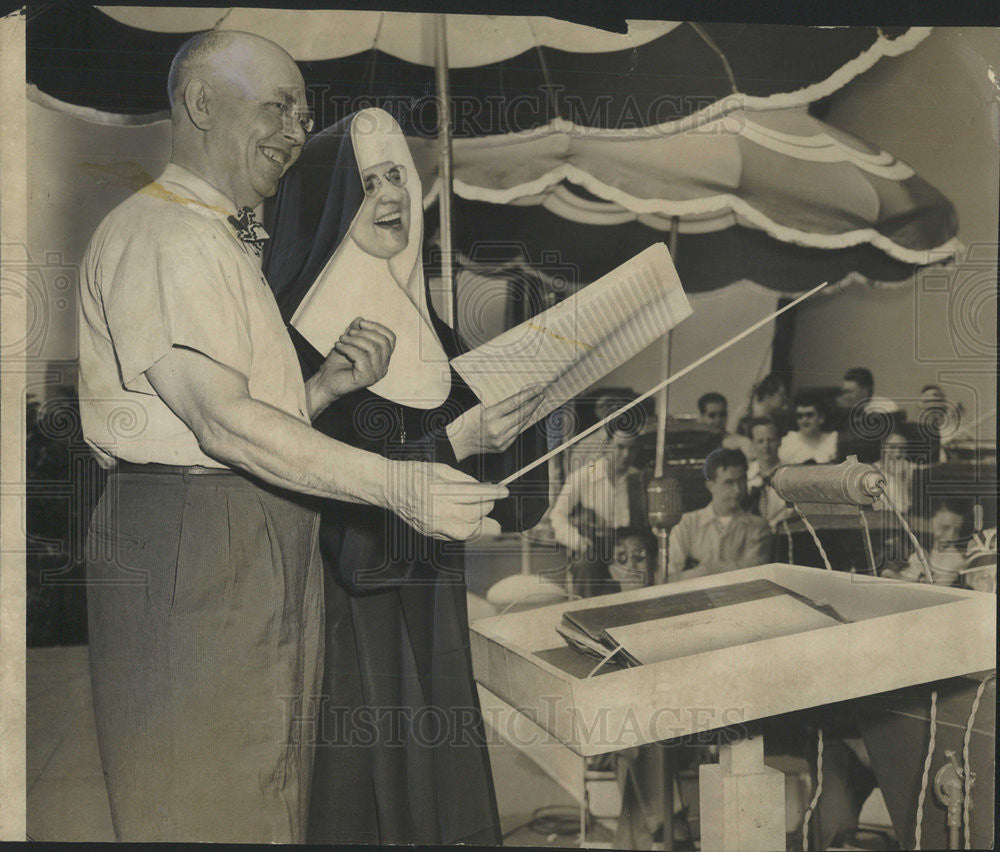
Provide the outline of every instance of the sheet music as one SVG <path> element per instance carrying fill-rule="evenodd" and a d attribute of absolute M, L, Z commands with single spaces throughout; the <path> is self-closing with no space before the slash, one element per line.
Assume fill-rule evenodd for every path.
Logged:
<path fill-rule="evenodd" d="M 640 352 L 692 313 L 666 246 L 658 242 L 564 301 L 450 362 L 487 407 L 529 386 L 542 383 L 547 385 L 542 402 L 527 426 L 544 417 Z"/>

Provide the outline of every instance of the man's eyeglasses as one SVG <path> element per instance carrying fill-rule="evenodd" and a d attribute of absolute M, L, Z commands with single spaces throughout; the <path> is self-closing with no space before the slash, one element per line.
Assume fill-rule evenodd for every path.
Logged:
<path fill-rule="evenodd" d="M 385 171 L 381 177 L 374 174 L 369 175 L 364 178 L 363 183 L 365 195 L 370 197 L 375 195 L 381 187 L 383 179 L 393 186 L 400 188 L 406 185 L 407 179 L 407 174 L 405 166 L 396 164 Z"/>
<path fill-rule="evenodd" d="M 274 101 L 262 103 L 263 108 L 281 118 L 284 129 L 293 129 L 296 122 L 306 135 L 314 130 L 315 123 L 312 109 L 296 107 L 287 102 Z"/>

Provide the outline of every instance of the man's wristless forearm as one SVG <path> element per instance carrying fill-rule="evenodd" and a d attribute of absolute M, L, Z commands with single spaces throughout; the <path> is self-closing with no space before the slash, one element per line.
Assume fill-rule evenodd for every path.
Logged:
<path fill-rule="evenodd" d="M 389 482 L 392 462 L 377 454 L 353 447 L 323 435 L 307 424 L 273 408 L 258 403 L 235 419 L 241 425 L 221 430 L 223 437 L 214 446 L 207 448 L 208 454 L 227 464 L 237 466 L 275 485 L 315 496 L 387 507 L 389 503 Z"/>

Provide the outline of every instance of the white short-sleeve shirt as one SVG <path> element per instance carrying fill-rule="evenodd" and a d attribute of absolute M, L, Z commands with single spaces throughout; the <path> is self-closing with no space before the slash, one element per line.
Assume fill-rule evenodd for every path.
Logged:
<path fill-rule="evenodd" d="M 838 435 L 837 431 L 823 432 L 817 441 L 806 441 L 799 431 L 788 432 L 782 439 L 778 451 L 779 461 L 783 464 L 800 464 L 812 461 L 821 464 L 835 462 L 837 454 L 837 441 Z"/>
<path fill-rule="evenodd" d="M 236 212 L 233 203 L 206 181 L 171 163 L 157 181 L 143 188 L 112 211 L 97 228 L 84 255 L 79 317 L 80 403 L 84 435 L 102 465 L 111 466 L 116 458 L 134 462 L 225 467 L 202 452 L 193 433 L 153 391 L 144 373 L 175 345 L 193 349 L 247 377 L 250 395 L 308 423 L 305 388 L 297 357 L 271 290 L 262 273 L 259 258 L 240 241 L 227 218 Z"/>
<path fill-rule="evenodd" d="M 615 475 L 613 460 L 605 454 L 587 464 L 577 467 L 567 479 L 550 513 L 550 519 L 556 540 L 568 547 L 575 548 L 581 536 L 570 521 L 570 514 L 576 506 L 592 511 L 597 527 L 607 530 L 630 525 L 630 510 L 628 484 L 629 475 L 638 475 L 636 468 L 631 468 L 621 475 Z"/>

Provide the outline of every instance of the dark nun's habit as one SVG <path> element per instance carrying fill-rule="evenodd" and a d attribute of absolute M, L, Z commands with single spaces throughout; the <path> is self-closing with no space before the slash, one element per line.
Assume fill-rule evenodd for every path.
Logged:
<path fill-rule="evenodd" d="M 499 823 L 481 713 L 471 669 L 462 546 L 422 537 L 388 511 L 328 500 L 322 504 L 321 549 L 325 565 L 326 643 L 321 719 L 310 805 L 310 841 L 443 844 L 500 842 Z M 267 210 L 266 225 L 270 235 L 264 270 L 287 320 L 307 376 L 323 362 L 322 354 L 357 315 L 380 322 L 393 329 L 398 339 L 387 375 L 375 385 L 335 401 L 313 424 L 330 437 L 390 457 L 436 461 L 456 467 L 483 481 L 496 481 L 545 450 L 542 428 L 528 429 L 505 454 L 486 454 L 457 463 L 444 427 L 479 401 L 446 362 L 462 350 L 456 334 L 435 315 L 426 289 L 421 259 L 423 219 L 421 184 L 400 128 L 385 111 L 361 111 L 312 138 Z M 360 171 L 382 163 L 404 165 L 407 182 L 397 194 L 411 210 L 407 247 L 386 261 L 365 253 L 351 236 L 352 228 L 371 226 L 373 204 L 365 205 Z M 535 524 L 547 506 L 544 478 L 518 482 L 493 514 L 507 530 Z"/>

